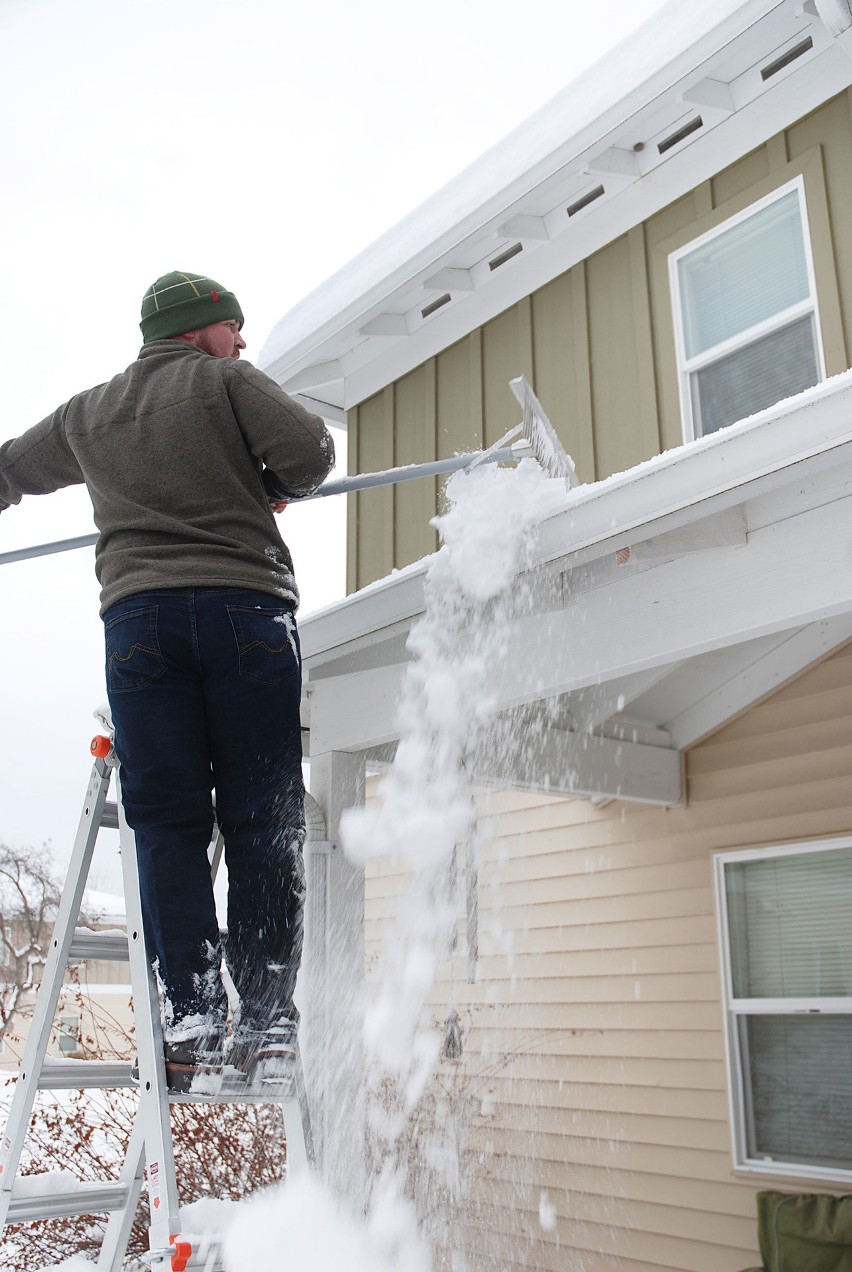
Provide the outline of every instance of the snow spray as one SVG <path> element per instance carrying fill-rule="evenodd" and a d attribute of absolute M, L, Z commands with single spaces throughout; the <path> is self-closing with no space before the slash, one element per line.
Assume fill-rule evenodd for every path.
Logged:
<path fill-rule="evenodd" d="M 425 615 L 413 626 L 408 643 L 411 659 L 404 679 L 399 710 L 400 740 L 393 763 L 381 781 L 375 806 L 349 811 L 340 826 L 344 850 L 358 864 L 386 856 L 399 860 L 411 881 L 388 928 L 380 971 L 363 1018 L 363 1039 L 368 1075 L 368 1172 L 365 1217 L 355 1217 L 311 1176 L 290 1182 L 282 1193 L 248 1205 L 230 1230 L 226 1250 L 229 1272 L 276 1264 L 273 1256 L 286 1249 L 288 1261 L 306 1272 L 430 1272 L 434 1238 L 445 1266 L 464 1269 L 464 1258 L 451 1249 L 453 1220 L 463 1202 L 456 1127 L 448 1116 L 419 1117 L 445 1040 L 433 1017 L 435 981 L 441 963 L 451 957 L 460 909 L 455 865 L 457 850 L 471 840 L 478 818 L 469 773 L 488 746 L 505 745 L 492 690 L 495 669 L 511 658 L 510 619 L 524 605 L 517 576 L 532 563 L 536 524 L 566 505 L 565 484 L 547 477 L 535 462 L 526 459 L 515 469 L 480 466 L 454 475 L 446 487 L 446 512 L 434 520 L 443 544 L 430 563 L 425 582 Z M 453 1003 L 441 1008 L 445 1021 Z"/>

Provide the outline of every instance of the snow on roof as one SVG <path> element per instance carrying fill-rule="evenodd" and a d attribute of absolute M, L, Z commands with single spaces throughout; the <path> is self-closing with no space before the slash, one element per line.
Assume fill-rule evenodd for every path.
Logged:
<path fill-rule="evenodd" d="M 388 291 L 431 263 L 539 181 L 588 148 L 705 57 L 711 48 L 720 48 L 782 2 L 776 0 L 671 0 L 668 4 L 481 157 L 302 300 L 276 324 L 260 352 L 259 365 L 267 370 L 276 361 L 320 345 L 329 323 L 339 327 L 381 301 Z"/>
<path fill-rule="evenodd" d="M 105 917 L 117 917 L 125 915 L 125 897 L 107 893 L 96 889 L 86 888 L 84 895 L 84 908 L 101 914 Z"/>

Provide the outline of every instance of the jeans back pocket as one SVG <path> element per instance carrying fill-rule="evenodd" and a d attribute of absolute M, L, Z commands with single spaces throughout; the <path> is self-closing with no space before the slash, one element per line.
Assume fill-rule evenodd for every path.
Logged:
<path fill-rule="evenodd" d="M 294 614 L 291 608 L 269 608 L 246 606 L 227 606 L 228 614 L 234 631 L 239 661 L 239 676 L 270 685 L 280 685 L 301 674 L 301 659 L 298 636 Z"/>
<path fill-rule="evenodd" d="M 144 688 L 163 676 L 168 669 L 160 650 L 157 628 L 158 606 L 152 606 L 129 611 L 107 621 L 105 629 L 107 681 L 110 693 L 130 692 Z"/>

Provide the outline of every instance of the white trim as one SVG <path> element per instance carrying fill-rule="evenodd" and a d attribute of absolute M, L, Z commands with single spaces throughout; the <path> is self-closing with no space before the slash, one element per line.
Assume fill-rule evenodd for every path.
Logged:
<path fill-rule="evenodd" d="M 669 724 L 673 745 L 681 749 L 688 748 L 806 668 L 852 638 L 852 614 L 842 614 L 831 619 L 811 623 L 788 636 L 771 650 L 710 689 L 703 698 L 682 711 Z"/>
<path fill-rule="evenodd" d="M 769 856 L 776 857 L 803 855 L 810 853 L 823 852 L 827 850 L 852 847 L 852 835 L 832 837 L 818 840 L 808 840 L 779 844 L 769 844 L 743 849 L 722 852 L 714 855 L 714 860 L 720 865 L 742 861 L 768 859 Z"/>
<path fill-rule="evenodd" d="M 558 560 L 569 569 L 653 536 L 662 534 L 790 483 L 835 469 L 852 458 L 852 374 L 852 370 L 827 380 L 806 393 L 779 403 L 753 418 L 670 451 L 598 483 L 574 488 L 565 511 L 540 524 L 535 566 Z M 327 608 L 305 616 L 300 623 L 303 657 L 311 668 L 395 633 L 405 632 L 411 619 L 423 611 L 427 558 L 395 572 Z"/>
<path fill-rule="evenodd" d="M 852 835 L 833 838 L 759 847 L 713 854 L 714 886 L 722 988 L 723 1029 L 725 1048 L 732 1158 L 735 1170 L 757 1175 L 768 1175 L 849 1184 L 852 1179 L 852 1149 L 849 1169 L 749 1156 L 747 1136 L 749 1096 L 745 1065 L 736 1021 L 748 1016 L 765 1015 L 852 1015 L 852 997 L 813 998 L 738 999 L 734 997 L 725 867 L 738 862 L 769 860 L 852 848 Z"/>
<path fill-rule="evenodd" d="M 695 372 L 711 364 L 808 314 L 813 314 L 817 362 L 818 381 L 824 380 L 826 375 L 821 321 L 805 188 L 804 175 L 800 174 L 669 254 L 668 265 L 678 379 L 678 386 L 684 441 L 689 442 L 704 434 L 696 432 L 692 394 L 692 378 Z M 679 270 L 680 262 L 717 238 L 744 223 L 793 191 L 797 192 L 809 293 L 808 298 L 799 302 L 691 357 L 686 352 L 684 335 L 685 329 Z"/>
<path fill-rule="evenodd" d="M 729 1005 L 729 1009 L 733 1015 L 793 1015 L 797 1014 L 820 1015 L 852 1015 L 852 996 L 831 998 L 811 998 L 793 997 L 781 999 L 777 998 L 733 999 Z M 779 1001 L 785 1005 L 783 1011 L 779 1010 Z"/>

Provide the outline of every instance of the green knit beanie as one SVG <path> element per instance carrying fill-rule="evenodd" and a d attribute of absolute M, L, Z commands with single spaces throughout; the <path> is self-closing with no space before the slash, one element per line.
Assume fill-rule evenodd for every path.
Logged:
<path fill-rule="evenodd" d="M 169 338 L 202 328 L 215 323 L 236 319 L 242 328 L 244 316 L 235 296 L 210 277 L 174 271 L 157 279 L 146 292 L 142 302 L 140 326 L 145 344 L 155 340 Z"/>

